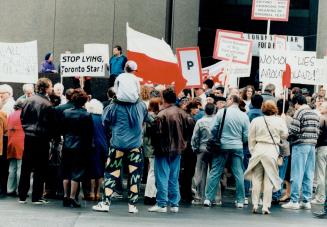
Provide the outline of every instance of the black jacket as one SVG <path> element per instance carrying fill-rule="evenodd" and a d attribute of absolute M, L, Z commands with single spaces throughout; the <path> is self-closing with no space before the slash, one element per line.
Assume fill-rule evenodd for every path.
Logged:
<path fill-rule="evenodd" d="M 21 119 L 23 130 L 24 128 L 25 135 L 32 136 L 48 138 L 52 137 L 51 136 L 51 130 L 53 126 L 54 116 L 54 110 L 48 98 L 41 94 L 36 94 L 26 100 L 23 106 L 21 114 Z"/>
<path fill-rule="evenodd" d="M 63 149 L 75 149 L 79 150 L 90 151 L 92 147 L 93 131 L 93 123 L 91 114 L 87 112 L 84 108 L 79 108 L 73 107 L 75 108 L 68 109 L 63 112 L 63 118 L 61 127 L 63 131 L 62 132 L 64 136 L 64 142 Z"/>

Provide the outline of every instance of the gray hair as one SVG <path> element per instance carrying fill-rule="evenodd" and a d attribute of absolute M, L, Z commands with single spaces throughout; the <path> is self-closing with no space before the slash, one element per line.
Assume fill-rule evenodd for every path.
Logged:
<path fill-rule="evenodd" d="M 98 114 L 102 115 L 103 113 L 103 105 L 99 100 L 95 99 L 91 99 L 90 101 L 85 104 L 85 107 L 88 112 L 94 114 Z"/>

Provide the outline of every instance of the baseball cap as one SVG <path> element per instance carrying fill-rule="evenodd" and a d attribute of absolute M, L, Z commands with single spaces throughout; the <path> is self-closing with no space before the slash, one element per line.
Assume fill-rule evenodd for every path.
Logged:
<path fill-rule="evenodd" d="M 126 66 L 128 66 L 131 70 L 136 71 L 137 71 L 137 67 L 138 69 L 137 64 L 135 61 L 130 60 L 126 62 Z"/>

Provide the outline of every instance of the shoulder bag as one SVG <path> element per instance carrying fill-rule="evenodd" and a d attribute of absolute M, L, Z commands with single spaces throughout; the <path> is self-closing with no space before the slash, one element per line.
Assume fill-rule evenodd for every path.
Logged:
<path fill-rule="evenodd" d="M 213 153 L 217 154 L 220 153 L 221 149 L 221 141 L 222 131 L 224 126 L 225 118 L 227 110 L 225 107 L 222 120 L 219 129 L 216 134 L 211 136 L 207 143 L 207 151 Z"/>
<path fill-rule="evenodd" d="M 278 166 L 282 166 L 283 164 L 283 157 L 280 152 L 277 148 L 277 145 L 280 149 L 280 146 L 276 144 L 274 139 L 271 133 L 265 118 L 263 115 L 263 118 L 267 127 L 269 133 L 275 146 L 276 150 L 279 155 L 277 161 Z"/>

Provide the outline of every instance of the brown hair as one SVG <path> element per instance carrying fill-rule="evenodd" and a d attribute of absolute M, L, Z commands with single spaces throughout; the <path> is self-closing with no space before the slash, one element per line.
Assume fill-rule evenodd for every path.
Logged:
<path fill-rule="evenodd" d="M 88 100 L 89 97 L 88 96 L 86 92 L 79 88 L 80 89 L 75 89 L 72 96 L 72 100 L 73 104 L 77 107 L 83 107 Z"/>
<path fill-rule="evenodd" d="M 52 86 L 52 83 L 50 79 L 46 78 L 41 78 L 37 81 L 36 86 L 36 92 L 40 94 L 46 94 L 46 90 L 51 86 Z"/>
<path fill-rule="evenodd" d="M 249 85 L 245 87 L 242 92 L 241 97 L 243 100 L 247 100 L 247 91 L 249 88 L 252 89 L 252 98 L 255 94 L 255 90 L 253 86 L 251 85 Z"/>
<path fill-rule="evenodd" d="M 266 101 L 262 104 L 262 108 L 261 108 L 264 115 L 270 116 L 272 115 L 276 115 L 278 113 L 278 109 L 276 103 L 272 100 L 268 100 Z"/>
<path fill-rule="evenodd" d="M 158 114 L 159 110 L 160 110 L 160 106 L 162 103 L 162 99 L 157 97 L 153 98 L 151 98 L 149 104 L 148 111 L 151 112 L 155 112 L 153 113 Z"/>

